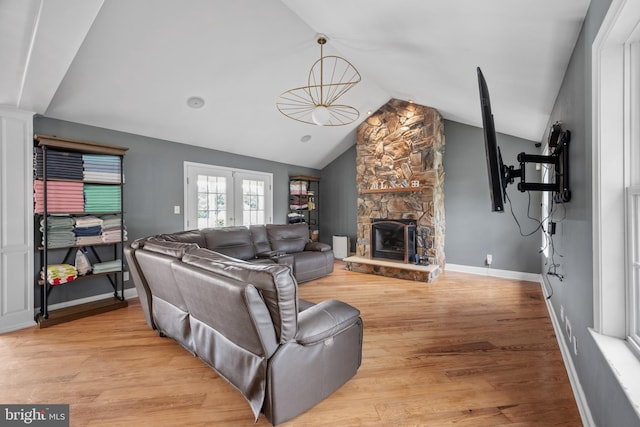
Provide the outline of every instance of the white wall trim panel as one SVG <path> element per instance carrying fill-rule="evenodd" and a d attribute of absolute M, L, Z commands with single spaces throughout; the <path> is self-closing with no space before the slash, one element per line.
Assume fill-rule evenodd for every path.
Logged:
<path fill-rule="evenodd" d="M 6 332 L 34 325 L 34 272 L 33 213 L 33 113 L 20 110 L 12 107 L 0 106 L 0 333 Z"/>

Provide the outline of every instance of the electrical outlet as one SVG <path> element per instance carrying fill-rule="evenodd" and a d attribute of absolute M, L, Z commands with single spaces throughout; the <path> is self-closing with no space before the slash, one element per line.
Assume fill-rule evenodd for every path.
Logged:
<path fill-rule="evenodd" d="M 129 279 L 129 273 L 128 271 L 124 271 L 123 274 L 123 281 L 128 281 Z"/>
<path fill-rule="evenodd" d="M 577 339 L 575 335 L 573 337 L 573 347 L 574 353 L 577 357 L 578 354 Z"/>
<path fill-rule="evenodd" d="M 566 321 L 565 317 L 564 308 L 562 304 L 561 303 L 560 312 L 560 317 L 562 321 Z"/>
<path fill-rule="evenodd" d="M 490 266 L 492 263 L 492 254 L 487 254 L 486 257 L 486 261 L 485 259 L 486 265 Z"/>
<path fill-rule="evenodd" d="M 565 325 L 565 327 L 568 338 L 571 340 L 572 334 L 572 328 L 570 322 L 567 317 Z"/>
<path fill-rule="evenodd" d="M 179 205 L 175 205 L 174 208 L 174 214 L 180 214 L 180 207 Z"/>

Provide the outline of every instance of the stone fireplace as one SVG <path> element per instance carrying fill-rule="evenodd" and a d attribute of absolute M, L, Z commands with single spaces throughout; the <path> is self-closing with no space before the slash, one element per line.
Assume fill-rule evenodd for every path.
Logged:
<path fill-rule="evenodd" d="M 444 241 L 445 229 L 444 195 L 443 186 L 445 176 L 442 163 L 445 143 L 442 116 L 435 109 L 395 99 L 391 99 L 357 128 L 357 148 L 358 222 L 356 252 L 357 257 L 372 259 L 372 225 L 376 219 L 411 221 L 415 224 L 415 251 L 421 257 L 428 259 L 428 264 L 444 269 L 445 263 Z M 406 258 L 399 262 L 413 262 Z M 394 273 L 398 278 L 403 275 Z"/>

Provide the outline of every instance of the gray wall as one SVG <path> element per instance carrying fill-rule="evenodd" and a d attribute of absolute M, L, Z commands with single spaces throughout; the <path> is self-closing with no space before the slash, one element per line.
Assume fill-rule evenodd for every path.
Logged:
<path fill-rule="evenodd" d="M 332 241 L 332 235 L 345 235 L 349 237 L 350 245 L 349 251 L 354 252 L 357 238 L 357 196 L 358 198 L 356 179 L 356 146 L 352 145 L 349 149 L 322 170 L 321 177 L 321 192 L 322 201 L 320 205 L 321 223 L 321 239 Z"/>
<path fill-rule="evenodd" d="M 443 163 L 446 176 L 444 184 L 446 221 L 445 248 L 447 263 L 484 268 L 486 255 L 491 253 L 493 260 L 491 268 L 531 273 L 540 273 L 539 253 L 541 242 L 540 231 L 528 237 L 523 236 L 535 231 L 539 223 L 541 192 L 520 193 L 516 187 L 517 182 L 508 186 L 507 193 L 513 205 L 513 213 L 520 224 L 521 230 L 511 213 L 509 202 L 505 200 L 505 212 L 491 212 L 491 206 L 483 134 L 482 129 L 450 121 L 445 121 L 445 132 L 446 142 Z M 505 165 L 519 166 L 516 159 L 518 153 L 539 154 L 534 142 L 498 133 L 497 138 Z M 540 173 L 533 166 L 527 169 L 527 182 L 541 182 Z M 492 99 L 494 104 L 500 100 Z M 500 117 L 494 117 L 497 123 Z M 532 221 L 529 216 L 537 219 Z"/>
<path fill-rule="evenodd" d="M 126 182 L 124 189 L 124 200 L 125 220 L 128 232 L 129 241 L 149 235 L 182 230 L 184 226 L 183 214 L 175 215 L 172 208 L 179 204 L 183 213 L 183 162 L 186 161 L 273 173 L 274 223 L 286 223 L 288 208 L 288 176 L 298 174 L 320 176 L 319 170 L 295 166 L 162 140 L 43 117 L 36 117 L 34 121 L 34 130 L 36 134 L 49 135 L 128 147 L 124 160 L 124 170 Z M 54 289 L 51 294 L 50 303 L 72 300 L 93 295 L 111 292 L 112 288 L 102 280 L 87 280 L 80 283 Z M 36 288 L 36 306 L 40 305 L 40 291 Z M 126 287 L 133 287 L 132 282 L 127 282 Z M 34 260 L 38 269 L 39 257 Z"/>
<path fill-rule="evenodd" d="M 565 128 L 572 131 L 572 141 L 570 146 L 572 199 L 566 206 L 566 218 L 560 222 L 554 241 L 557 251 L 563 255 L 559 260 L 561 265 L 559 271 L 565 277 L 561 282 L 557 277 L 544 274 L 545 283 L 554 290 L 550 300 L 558 320 L 562 306 L 573 328 L 572 333 L 576 336 L 579 348 L 578 357 L 570 353 L 595 422 L 598 426 L 639 426 L 640 422 L 599 350 L 587 330 L 594 325 L 593 312 L 592 237 L 592 154 L 591 108 L 592 102 L 591 79 L 591 46 L 612 0 L 592 0 L 581 34 L 574 51 L 551 116 L 551 122 L 562 121 Z M 566 333 L 560 337 L 567 342 Z"/>

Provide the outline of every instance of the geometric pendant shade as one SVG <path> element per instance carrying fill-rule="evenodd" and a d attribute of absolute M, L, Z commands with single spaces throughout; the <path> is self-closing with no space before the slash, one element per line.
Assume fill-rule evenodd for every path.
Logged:
<path fill-rule="evenodd" d="M 358 110 L 351 106 L 335 103 L 338 99 L 361 80 L 360 74 L 350 62 L 338 56 L 323 56 L 323 46 L 327 40 L 325 36 L 319 36 L 317 41 L 320 46 L 320 59 L 313 64 L 309 73 L 307 85 L 288 90 L 280 95 L 276 103 L 278 110 L 287 117 L 305 123 L 322 126 L 339 126 L 351 123 L 360 117 Z"/>

